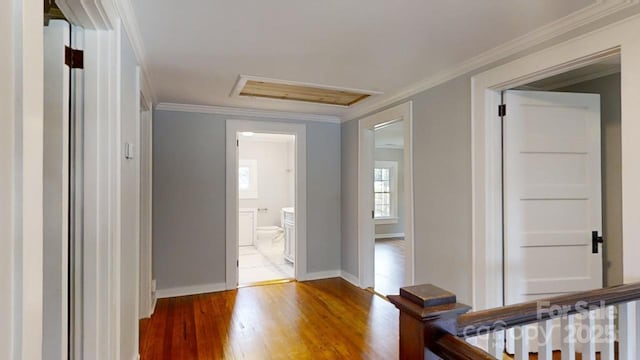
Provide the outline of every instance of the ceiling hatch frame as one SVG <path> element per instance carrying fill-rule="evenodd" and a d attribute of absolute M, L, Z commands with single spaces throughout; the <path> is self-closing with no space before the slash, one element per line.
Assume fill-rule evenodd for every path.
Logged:
<path fill-rule="evenodd" d="M 264 77 L 245 75 L 239 75 L 238 79 L 229 97 L 253 98 L 280 101 L 308 103 L 324 105 L 343 108 L 349 108 L 376 95 L 380 95 L 383 93 L 378 91 L 349 88 L 318 84 L 268 78 Z M 315 92 L 323 93 L 327 96 L 336 98 L 343 97 L 351 98 L 353 99 L 345 103 L 340 103 L 336 101 L 326 100 L 322 100 L 322 95 L 318 95 L 316 100 L 310 98 L 314 95 L 306 94 L 298 95 L 285 91 L 288 89 L 292 91 Z"/>

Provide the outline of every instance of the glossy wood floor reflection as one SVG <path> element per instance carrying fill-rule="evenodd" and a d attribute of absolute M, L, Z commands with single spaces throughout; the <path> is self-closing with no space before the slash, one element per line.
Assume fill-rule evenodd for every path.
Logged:
<path fill-rule="evenodd" d="M 392 294 L 399 294 L 400 287 L 405 286 L 405 242 L 404 238 L 391 238 L 387 239 L 375 239 L 375 272 L 374 287 L 375 291 L 386 296 Z"/>
<path fill-rule="evenodd" d="M 398 359 L 398 312 L 393 305 L 367 291 L 357 288 L 340 278 L 323 280 L 241 288 L 237 290 L 209 294 L 158 300 L 154 316 L 141 322 L 140 351 L 142 360 L 159 359 L 373 359 Z"/>

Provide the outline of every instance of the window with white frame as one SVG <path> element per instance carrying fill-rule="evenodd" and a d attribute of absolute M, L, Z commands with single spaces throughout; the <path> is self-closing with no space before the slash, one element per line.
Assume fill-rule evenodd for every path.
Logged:
<path fill-rule="evenodd" d="M 238 191 L 240 199 L 258 199 L 258 187 L 257 160 L 241 159 L 239 160 L 238 175 Z"/>
<path fill-rule="evenodd" d="M 391 161 L 375 161 L 374 172 L 374 218 L 377 223 L 389 223 L 397 221 L 397 205 L 398 201 L 397 186 L 397 162 Z"/>

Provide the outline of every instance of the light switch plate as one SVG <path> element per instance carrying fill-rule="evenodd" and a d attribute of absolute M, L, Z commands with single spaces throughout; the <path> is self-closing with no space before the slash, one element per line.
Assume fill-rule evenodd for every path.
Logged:
<path fill-rule="evenodd" d="M 133 159 L 134 157 L 134 145 L 130 143 L 126 143 L 125 146 L 125 158 L 128 159 Z"/>

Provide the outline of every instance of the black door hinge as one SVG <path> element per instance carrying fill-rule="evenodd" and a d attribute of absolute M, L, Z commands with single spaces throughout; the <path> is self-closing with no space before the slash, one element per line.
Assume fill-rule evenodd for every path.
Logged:
<path fill-rule="evenodd" d="M 375 219 L 375 211 L 373 210 L 372 209 L 371 214 L 372 219 Z"/>
<path fill-rule="evenodd" d="M 236 144 L 238 148 L 239 146 L 239 139 L 235 140 L 238 142 Z"/>
<path fill-rule="evenodd" d="M 506 104 L 502 104 L 498 106 L 498 114 L 501 118 L 502 117 L 506 116 Z"/>
<path fill-rule="evenodd" d="M 83 69 L 84 67 L 83 51 L 74 49 L 68 46 L 65 46 L 65 64 L 72 69 Z"/>

